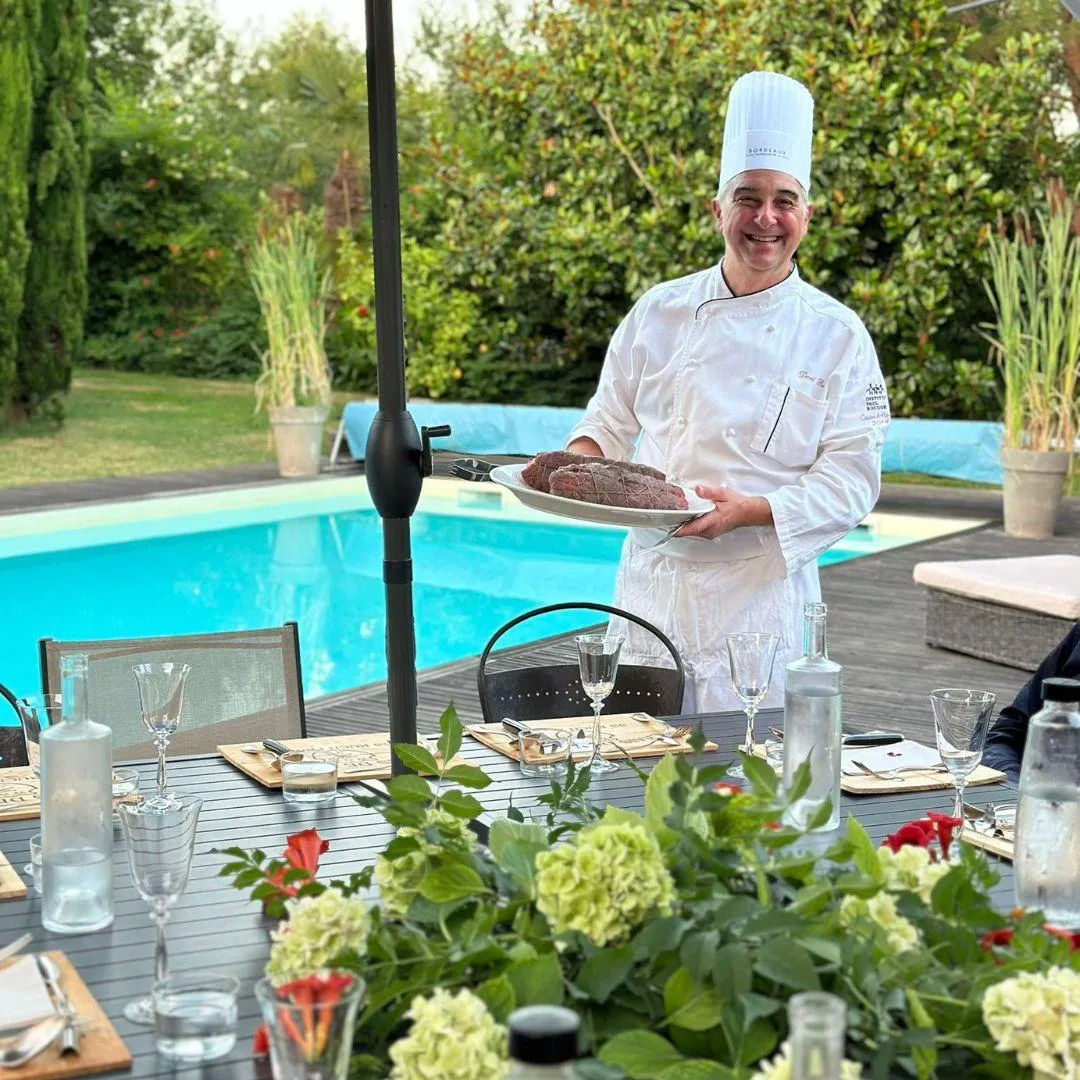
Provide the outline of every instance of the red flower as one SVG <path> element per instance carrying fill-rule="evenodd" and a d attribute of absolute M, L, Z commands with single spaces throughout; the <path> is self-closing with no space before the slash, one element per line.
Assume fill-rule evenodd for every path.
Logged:
<path fill-rule="evenodd" d="M 718 782 L 714 784 L 714 791 L 718 794 L 732 796 L 742 794 L 742 788 L 736 785 L 724 782 Z"/>
<path fill-rule="evenodd" d="M 151 279 L 148 277 L 143 277 L 140 282 L 141 288 L 146 289 L 150 287 L 151 283 Z"/>
<path fill-rule="evenodd" d="M 358 305 L 355 310 L 357 315 L 362 318 L 366 318 L 369 316 L 369 312 L 368 308 L 364 305 Z"/>
<path fill-rule="evenodd" d="M 145 188 L 152 190 L 157 187 L 157 182 L 156 178 L 148 178 L 145 183 Z"/>
<path fill-rule="evenodd" d="M 1071 951 L 1075 951 L 1080 948 L 1080 933 L 1070 932 L 1066 930 L 1045 924 L 1042 929 L 1048 934 L 1068 942 Z"/>
<path fill-rule="evenodd" d="M 979 941 L 984 951 L 989 951 L 992 947 L 999 946 L 1006 946 L 1010 944 L 1013 938 L 1014 932 L 1012 928 L 1002 928 L 985 934 Z"/>
<path fill-rule="evenodd" d="M 326 976 L 312 975 L 277 988 L 277 996 L 284 1001 L 289 1001 L 300 1010 L 302 1030 L 298 1028 L 289 1009 L 283 1008 L 278 1010 L 279 1021 L 288 1034 L 300 1046 L 307 1060 L 315 1059 L 325 1050 L 333 1017 L 333 1007 L 340 1002 L 344 991 L 353 985 L 353 977 L 331 971 Z"/>
<path fill-rule="evenodd" d="M 181 245 L 174 243 L 169 243 L 168 248 L 169 252 L 173 255 L 178 255 L 181 250 Z"/>
<path fill-rule="evenodd" d="M 904 846 L 912 845 L 923 847 L 928 847 L 934 838 L 934 827 L 929 821 L 913 821 L 904 825 L 894 834 L 887 836 L 883 846 L 887 845 L 895 854 Z"/>
<path fill-rule="evenodd" d="M 322 854 L 329 850 L 329 841 L 322 839 L 314 827 L 287 837 L 287 846 L 282 856 L 288 865 L 280 868 L 274 873 L 266 873 L 266 880 L 277 888 L 278 895 L 295 897 L 300 886 L 314 879 Z M 290 884 L 284 884 L 285 874 L 292 868 L 305 870 L 308 876 L 306 880 Z M 264 899 L 264 905 L 271 897 Z"/>
<path fill-rule="evenodd" d="M 944 857 L 948 859 L 953 834 L 955 830 L 962 828 L 962 820 L 945 814 L 929 811 L 927 816 L 934 828 Z"/>
<path fill-rule="evenodd" d="M 267 1025 L 263 1024 L 256 1029 L 253 1037 L 252 1052 L 254 1057 L 268 1057 L 270 1052 L 269 1041 L 269 1033 Z"/>
<path fill-rule="evenodd" d="M 164 327 L 156 327 L 153 331 L 153 336 L 159 339 L 163 337 L 165 332 Z"/>
<path fill-rule="evenodd" d="M 767 822 L 764 824 L 764 828 L 772 830 L 780 830 L 782 827 L 779 822 Z"/>
<path fill-rule="evenodd" d="M 204 257 L 207 259 L 212 261 L 217 259 L 221 253 L 217 249 L 209 248 L 204 253 Z"/>

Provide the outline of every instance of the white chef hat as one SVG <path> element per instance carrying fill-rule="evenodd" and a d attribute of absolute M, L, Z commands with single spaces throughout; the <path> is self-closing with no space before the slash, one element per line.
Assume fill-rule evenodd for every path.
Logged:
<path fill-rule="evenodd" d="M 792 78 L 773 72 L 751 72 L 740 77 L 731 88 L 725 125 L 718 192 L 732 179 L 744 171 L 759 169 L 775 170 L 793 176 L 809 193 L 813 128 L 813 98 L 805 86 Z"/>

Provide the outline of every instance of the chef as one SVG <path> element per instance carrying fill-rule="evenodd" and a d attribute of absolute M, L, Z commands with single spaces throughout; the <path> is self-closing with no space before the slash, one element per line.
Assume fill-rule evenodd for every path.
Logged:
<path fill-rule="evenodd" d="M 876 502 L 880 484 L 880 455 L 890 411 L 873 342 L 855 312 L 801 280 L 793 258 L 811 219 L 810 193 L 813 99 L 803 84 L 782 75 L 756 71 L 739 78 L 730 90 L 718 190 L 711 209 L 726 249 L 719 265 L 654 287 L 639 299 L 612 337 L 596 392 L 566 445 L 573 452 L 652 465 L 715 504 L 669 540 L 662 530 L 635 529 L 627 536 L 617 577 L 615 603 L 652 622 L 673 640 L 687 666 L 686 710 L 709 711 L 742 708 L 731 686 L 725 634 L 742 630 L 777 632 L 781 638 L 766 706 L 783 702 L 783 666 L 802 653 L 803 604 L 821 599 L 816 558 L 861 521 Z M 625 635 L 624 662 L 664 665 L 663 651 L 649 634 L 618 620 Z"/>

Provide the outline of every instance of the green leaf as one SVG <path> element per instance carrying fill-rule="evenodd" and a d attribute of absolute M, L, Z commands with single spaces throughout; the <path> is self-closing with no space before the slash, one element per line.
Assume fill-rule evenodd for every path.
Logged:
<path fill-rule="evenodd" d="M 477 790 L 485 788 L 492 783 L 492 779 L 478 767 L 465 764 L 461 764 L 453 766 L 442 774 L 442 779 L 454 783 Z"/>
<path fill-rule="evenodd" d="M 674 755 L 666 755 L 653 768 L 646 783 L 644 816 L 647 828 L 656 836 L 662 847 L 674 846 L 678 839 L 678 834 L 664 822 L 673 809 L 673 801 L 669 792 L 671 785 L 676 782 L 676 769 Z"/>
<path fill-rule="evenodd" d="M 739 1003 L 744 1015 L 746 1026 L 752 1025 L 757 1019 L 771 1016 L 782 1008 L 782 1002 L 778 1000 L 754 993 L 747 993 L 740 996 Z"/>
<path fill-rule="evenodd" d="M 440 729 L 442 733 L 437 745 L 444 767 L 449 766 L 453 758 L 459 751 L 462 739 L 462 726 L 455 707 L 452 702 L 444 711 L 439 720 Z"/>
<path fill-rule="evenodd" d="M 616 987 L 623 982 L 633 965 L 634 959 L 633 949 L 628 945 L 615 949 L 605 949 L 588 958 L 575 980 L 576 985 L 583 990 L 595 1001 L 601 1003 L 605 1002 Z"/>
<path fill-rule="evenodd" d="M 498 1023 L 504 1023 L 509 1014 L 516 1008 L 516 997 L 513 986 L 505 973 L 479 984 L 475 991 L 476 995 L 484 1002 L 492 1016 Z"/>
<path fill-rule="evenodd" d="M 746 777 L 750 782 L 755 793 L 761 795 L 774 798 L 779 788 L 779 779 L 772 766 L 760 758 L 739 751 L 739 755 L 742 761 Z"/>
<path fill-rule="evenodd" d="M 499 867 L 512 877 L 531 899 L 534 895 L 535 861 L 537 853 L 546 849 L 546 843 L 543 847 L 524 840 L 516 840 L 504 844 L 498 862 Z"/>
<path fill-rule="evenodd" d="M 472 819 L 480 816 L 484 811 L 483 805 L 473 796 L 451 790 L 441 794 L 438 801 L 441 808 L 457 817 Z"/>
<path fill-rule="evenodd" d="M 714 986 L 723 1000 L 732 1002 L 751 990 L 752 982 L 752 968 L 749 950 L 743 944 L 733 943 L 724 946 L 717 951 L 713 965 L 712 973 Z"/>
<path fill-rule="evenodd" d="M 236 877 L 233 884 L 236 889 L 244 889 L 264 879 L 264 875 L 263 871 L 257 868 L 250 868 L 239 873 Z"/>
<path fill-rule="evenodd" d="M 872 878 L 880 884 L 883 880 L 883 875 L 876 848 L 863 827 L 853 816 L 849 816 L 846 831 L 847 840 L 851 843 L 853 851 L 853 860 L 857 868 L 862 874 Z"/>
<path fill-rule="evenodd" d="M 820 982 L 811 957 L 805 948 L 789 938 L 778 937 L 770 940 L 763 946 L 754 963 L 754 971 L 763 977 L 784 986 L 799 990 L 820 990 Z"/>
<path fill-rule="evenodd" d="M 416 775 L 405 774 L 386 781 L 386 788 L 394 802 L 414 802 L 427 803 L 432 799 L 431 790 L 427 781 Z"/>
<path fill-rule="evenodd" d="M 682 938 L 690 924 L 675 915 L 655 919 L 636 935 L 632 943 L 636 955 L 641 958 L 648 957 L 653 958 L 667 952 L 677 949 Z"/>
<path fill-rule="evenodd" d="M 658 1074 L 658 1080 L 735 1080 L 736 1074 L 730 1069 L 714 1061 L 703 1059 L 690 1059 L 668 1067 Z"/>
<path fill-rule="evenodd" d="M 695 932 L 684 937 L 679 952 L 680 959 L 696 980 L 702 983 L 709 977 L 716 957 L 719 940 L 719 932 L 715 930 Z"/>
<path fill-rule="evenodd" d="M 598 1053 L 599 1061 L 619 1067 L 634 1080 L 647 1080 L 658 1075 L 662 1070 L 683 1060 L 683 1055 L 664 1038 L 652 1032 L 640 1030 L 632 1030 L 619 1033 L 605 1043 Z"/>
<path fill-rule="evenodd" d="M 521 823 L 506 819 L 498 819 L 490 826 L 488 848 L 498 864 L 503 847 L 510 841 L 519 840 L 545 848 L 548 847 L 546 830 L 540 825 L 529 823 Z"/>
<path fill-rule="evenodd" d="M 398 836 L 385 847 L 383 854 L 388 859 L 393 860 L 416 851 L 420 851 L 420 843 L 415 837 Z"/>
<path fill-rule="evenodd" d="M 664 989 L 665 1018 L 668 1024 L 692 1031 L 706 1031 L 721 1022 L 722 1000 L 713 989 L 696 982 L 690 972 L 684 967 L 680 967 L 668 980 Z"/>
<path fill-rule="evenodd" d="M 419 773 L 434 775 L 438 773 L 438 766 L 435 758 L 426 748 L 410 744 L 393 744 L 393 753 L 405 766 Z"/>
<path fill-rule="evenodd" d="M 486 891 L 483 881 L 474 869 L 461 863 L 439 868 L 428 873 L 422 878 L 418 887 L 420 895 L 432 903 L 441 904 L 472 896 Z"/>
<path fill-rule="evenodd" d="M 514 988 L 517 1007 L 539 1004 L 561 1005 L 564 999 L 564 980 L 558 959 L 554 953 L 547 953 L 530 960 L 515 964 L 507 969 L 506 974 Z"/>
<path fill-rule="evenodd" d="M 926 1080 L 933 1076 L 937 1060 L 937 1050 L 932 1041 L 925 1045 L 912 1045 L 912 1057 L 919 1080 Z M 915 989 L 907 988 L 905 994 L 909 1015 L 916 1028 L 933 1031 L 935 1024 Z"/>
<path fill-rule="evenodd" d="M 750 1023 L 743 1036 L 739 1060 L 739 1064 L 751 1064 L 772 1053 L 778 1042 L 778 1034 L 771 1024 L 759 1018 Z"/>

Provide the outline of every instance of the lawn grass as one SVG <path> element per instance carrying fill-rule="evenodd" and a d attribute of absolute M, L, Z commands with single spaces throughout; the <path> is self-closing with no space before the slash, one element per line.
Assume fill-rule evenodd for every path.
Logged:
<path fill-rule="evenodd" d="M 198 470 L 272 461 L 274 456 L 266 415 L 254 413 L 254 395 L 251 383 L 198 380 L 171 376 L 87 369 L 77 371 L 66 404 L 66 419 L 61 429 L 31 428 L 16 432 L 0 430 L 0 487 L 179 471 Z M 348 393 L 336 396 L 326 437 L 330 440 Z"/>

